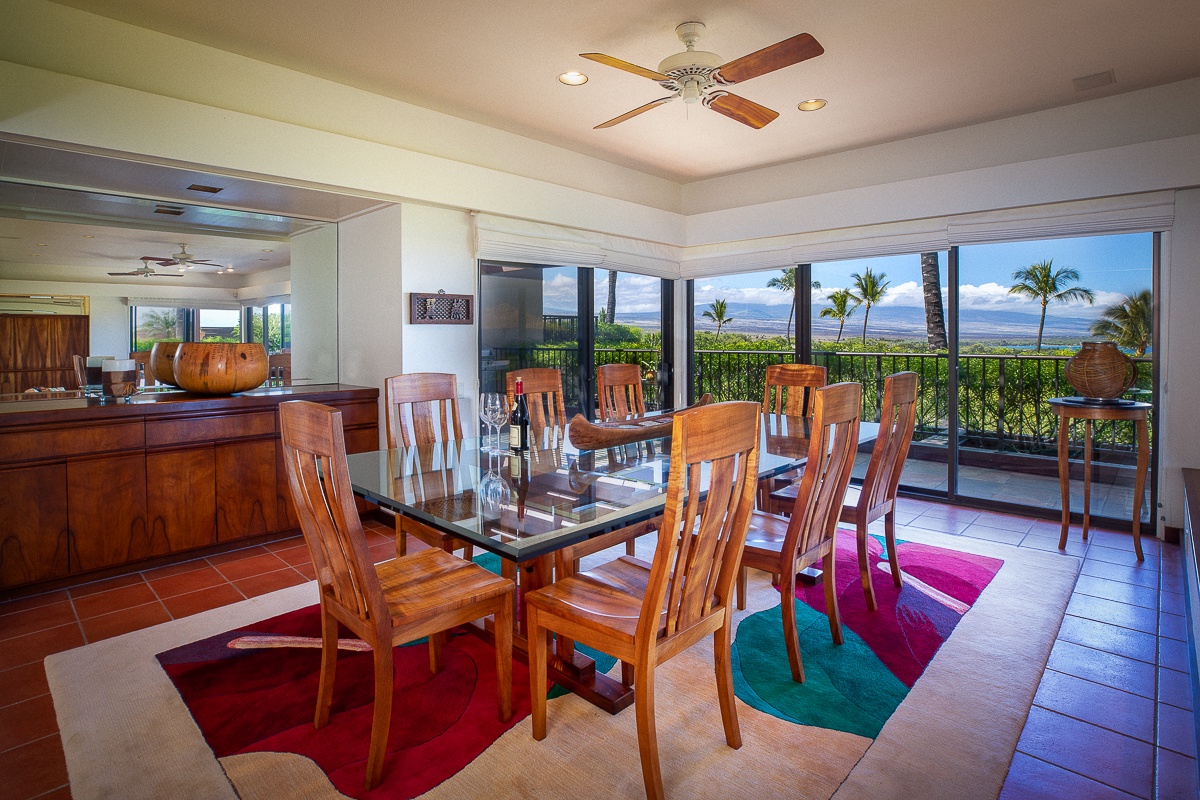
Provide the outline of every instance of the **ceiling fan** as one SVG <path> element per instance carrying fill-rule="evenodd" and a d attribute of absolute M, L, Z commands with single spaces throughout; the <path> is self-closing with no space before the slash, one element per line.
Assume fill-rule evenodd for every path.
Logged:
<path fill-rule="evenodd" d="M 601 53 L 582 53 L 582 57 L 654 80 L 672 93 L 598 125 L 596 129 L 610 127 L 677 98 L 682 98 L 685 103 L 702 102 L 704 106 L 755 129 L 760 129 L 779 116 L 777 112 L 727 91 L 723 88 L 800 62 L 821 55 L 825 50 L 809 33 L 802 33 L 745 56 L 726 62 L 716 54 L 695 49 L 695 45 L 706 26 L 698 22 L 686 22 L 676 27 L 676 33 L 686 47 L 685 51 L 669 57 L 660 63 L 657 72 Z"/>
<path fill-rule="evenodd" d="M 113 276 L 129 276 L 152 277 L 181 277 L 182 273 L 165 273 L 157 272 L 148 262 L 155 259 L 143 258 L 141 259 L 143 266 L 128 272 L 109 272 L 108 275 Z"/>
<path fill-rule="evenodd" d="M 197 259 L 186 251 L 186 243 L 180 243 L 180 252 L 168 258 L 150 257 L 141 257 L 142 262 L 153 261 L 164 267 L 177 265 L 181 268 L 191 268 L 195 265 L 200 265 L 223 266 L 218 263 L 206 260 Z"/>

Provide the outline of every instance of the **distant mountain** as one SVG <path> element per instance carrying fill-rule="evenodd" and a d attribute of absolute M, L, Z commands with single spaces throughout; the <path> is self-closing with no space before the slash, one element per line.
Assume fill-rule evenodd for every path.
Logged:
<path fill-rule="evenodd" d="M 960 335 L 963 340 L 999 340 L 1032 342 L 1036 339 L 1039 313 L 967 309 L 962 315 Z M 866 335 L 877 337 L 924 340 L 926 333 L 924 309 L 915 307 L 884 306 L 872 308 Z M 728 303 L 727 314 L 734 320 L 722 330 L 760 336 L 783 335 L 789 309 L 784 305 L 767 306 L 759 304 Z M 1081 340 L 1087 338 L 1091 319 L 1055 315 L 1052 311 L 1047 315 L 1044 336 L 1046 340 Z M 622 313 L 618 310 L 616 322 L 643 328 L 658 328 L 659 314 L 652 312 Z M 834 338 L 838 329 L 838 321 L 819 317 L 819 311 L 825 305 L 814 305 L 812 310 L 813 332 L 819 338 Z M 845 323 L 843 338 L 862 335 L 862 308 Z M 697 316 L 696 330 L 715 331 L 715 324 Z"/>

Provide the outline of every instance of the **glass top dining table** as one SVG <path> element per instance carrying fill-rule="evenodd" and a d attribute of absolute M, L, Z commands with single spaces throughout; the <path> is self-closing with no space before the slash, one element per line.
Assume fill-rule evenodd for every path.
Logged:
<path fill-rule="evenodd" d="M 524 562 L 605 533 L 657 517 L 663 512 L 670 469 L 670 438 L 656 439 L 600 450 L 581 450 L 572 445 L 564 428 L 547 428 L 524 455 L 513 453 L 502 446 L 498 453 L 480 449 L 487 439 L 468 439 L 348 455 L 349 476 L 355 493 L 386 508 L 411 517 L 511 561 Z M 769 478 L 800 467 L 806 461 L 810 419 L 764 413 L 760 440 L 759 479 Z M 876 423 L 860 424 L 859 444 L 872 442 L 879 432 Z"/>

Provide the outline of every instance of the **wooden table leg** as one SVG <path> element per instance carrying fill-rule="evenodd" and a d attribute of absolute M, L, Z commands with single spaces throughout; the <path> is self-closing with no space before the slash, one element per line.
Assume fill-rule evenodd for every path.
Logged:
<path fill-rule="evenodd" d="M 1059 419 L 1058 444 L 1058 465 L 1060 485 L 1062 510 L 1059 549 L 1065 549 L 1068 536 L 1070 517 L 1069 472 L 1068 447 L 1068 420 L 1061 415 Z"/>
<path fill-rule="evenodd" d="M 1092 471 L 1091 463 L 1094 429 L 1094 420 L 1088 419 L 1084 421 L 1085 425 L 1084 460 L 1082 540 L 1087 541 L 1090 521 L 1090 494 Z"/>
<path fill-rule="evenodd" d="M 1146 476 L 1149 460 L 1148 422 L 1143 418 L 1135 422 L 1137 442 L 1137 462 L 1133 503 L 1133 510 L 1132 529 L 1136 556 L 1139 561 L 1144 561 L 1140 532 L 1140 517 Z"/>

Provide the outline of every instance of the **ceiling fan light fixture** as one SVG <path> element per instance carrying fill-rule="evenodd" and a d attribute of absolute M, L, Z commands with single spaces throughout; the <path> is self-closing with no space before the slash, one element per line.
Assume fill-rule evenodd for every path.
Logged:
<path fill-rule="evenodd" d="M 807 112 L 820 110 L 827 105 L 827 101 L 823 99 L 815 98 L 800 102 L 797 106 L 798 110 Z"/>
<path fill-rule="evenodd" d="M 684 103 L 693 104 L 699 102 L 702 98 L 702 94 L 699 80 L 693 79 L 685 81 L 682 87 L 680 96 Z"/>
<path fill-rule="evenodd" d="M 588 82 L 588 76 L 582 73 L 575 71 L 569 71 L 558 75 L 557 79 L 562 83 L 569 86 L 579 86 Z"/>

